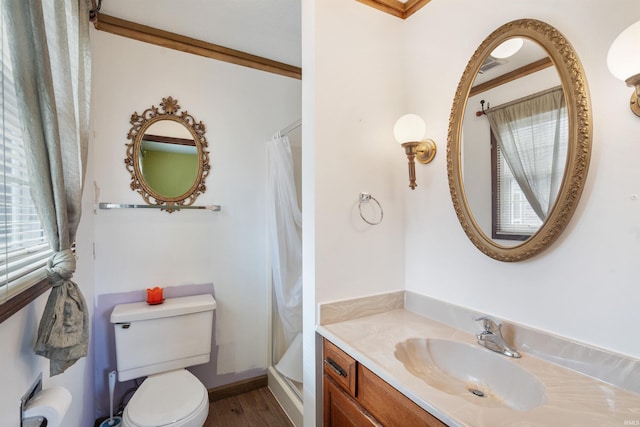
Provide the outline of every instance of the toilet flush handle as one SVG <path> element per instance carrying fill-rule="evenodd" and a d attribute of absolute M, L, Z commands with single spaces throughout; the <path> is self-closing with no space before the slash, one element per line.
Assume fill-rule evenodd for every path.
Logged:
<path fill-rule="evenodd" d="M 122 327 L 122 329 L 128 329 L 131 325 L 131 323 L 129 322 L 117 322 L 116 325 L 118 325 Z"/>

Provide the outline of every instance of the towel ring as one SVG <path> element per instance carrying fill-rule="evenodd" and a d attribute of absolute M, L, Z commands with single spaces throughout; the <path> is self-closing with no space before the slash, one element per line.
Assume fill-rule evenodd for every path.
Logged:
<path fill-rule="evenodd" d="M 381 223 L 383 219 L 383 209 L 380 203 L 372 196 L 368 193 L 362 192 L 359 196 L 359 203 L 358 205 L 360 217 L 368 224 L 373 225 L 377 225 Z M 362 203 L 368 203 L 372 200 L 375 202 L 380 210 L 380 219 L 376 222 L 367 220 L 363 214 L 362 209 Z"/>

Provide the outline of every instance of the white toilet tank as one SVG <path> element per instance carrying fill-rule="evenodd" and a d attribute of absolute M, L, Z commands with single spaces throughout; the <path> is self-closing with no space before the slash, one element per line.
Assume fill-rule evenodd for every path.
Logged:
<path fill-rule="evenodd" d="M 162 304 L 150 305 L 145 302 L 115 305 L 109 321 L 114 324 L 117 369 L 119 381 L 123 381 L 209 362 L 211 348 L 213 313 L 217 303 L 211 294 L 174 298 L 167 298 Z"/>

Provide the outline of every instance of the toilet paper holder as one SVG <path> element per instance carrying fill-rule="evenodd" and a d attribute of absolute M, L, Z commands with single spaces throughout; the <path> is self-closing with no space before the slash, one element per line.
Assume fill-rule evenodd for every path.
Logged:
<path fill-rule="evenodd" d="M 28 417 L 24 418 L 23 416 L 25 408 L 30 399 L 31 399 L 38 393 L 42 391 L 42 373 L 40 373 L 33 384 L 21 399 L 20 411 L 21 427 L 39 427 L 46 426 L 47 422 L 45 418 L 40 416 Z"/>
<path fill-rule="evenodd" d="M 45 418 L 41 416 L 36 416 L 38 417 L 29 417 L 22 419 L 22 427 L 44 427 L 48 424 Z"/>

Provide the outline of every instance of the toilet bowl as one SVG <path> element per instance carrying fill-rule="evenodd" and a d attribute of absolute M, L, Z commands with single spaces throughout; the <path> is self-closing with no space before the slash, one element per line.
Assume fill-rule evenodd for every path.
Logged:
<path fill-rule="evenodd" d="M 206 388 L 195 376 L 185 369 L 176 370 L 148 376 L 136 391 L 125 408 L 123 418 L 123 427 L 201 427 L 207 418 L 209 409 L 208 394 Z"/>

